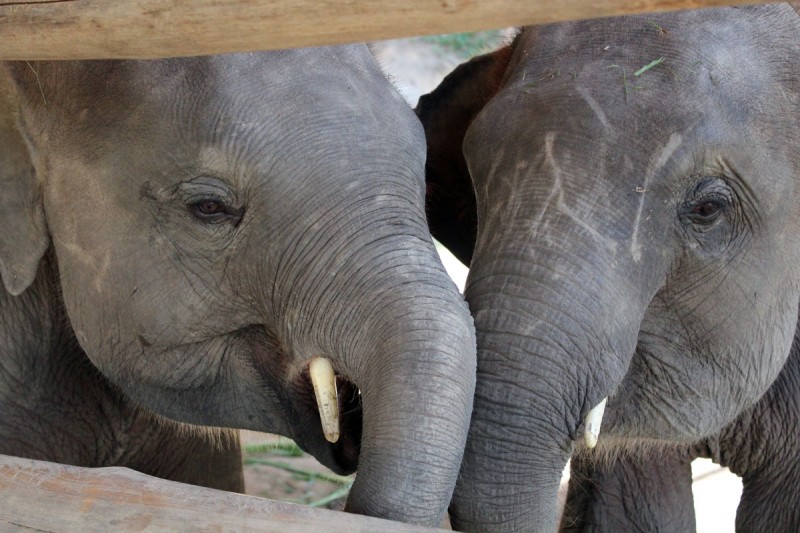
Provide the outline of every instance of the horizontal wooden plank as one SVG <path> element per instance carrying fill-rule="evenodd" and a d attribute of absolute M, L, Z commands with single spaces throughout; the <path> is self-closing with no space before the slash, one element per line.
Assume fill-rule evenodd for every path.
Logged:
<path fill-rule="evenodd" d="M 0 59 L 157 58 L 359 42 L 427 34 L 448 33 L 614 15 L 750 3 L 765 3 L 762 0 L 356 0 L 0 0 Z"/>
<path fill-rule="evenodd" d="M 104 468 L 90 469 L 0 455 L 0 531 L 16 530 L 74 532 L 87 533 L 117 531 L 188 531 L 293 533 L 300 532 L 422 532 L 435 530 L 378 519 L 319 509 L 167 481 L 142 474 L 126 468 Z"/>

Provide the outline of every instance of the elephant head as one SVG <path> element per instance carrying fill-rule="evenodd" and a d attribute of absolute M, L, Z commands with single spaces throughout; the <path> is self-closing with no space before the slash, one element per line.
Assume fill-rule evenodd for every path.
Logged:
<path fill-rule="evenodd" d="M 474 333 L 466 305 L 438 259 L 425 221 L 423 168 L 425 152 L 423 132 L 410 109 L 389 84 L 365 46 L 327 48 L 156 61 L 10 62 L 2 65 L 4 159 L 0 208 L 0 271 L 7 291 L 18 295 L 29 286 L 48 247 L 54 249 L 63 304 L 78 342 L 99 371 L 140 405 L 180 422 L 266 431 L 289 436 L 333 470 L 344 473 L 360 470 L 346 507 L 351 511 L 424 524 L 440 524 L 454 485 L 466 435 L 474 388 Z M 11 151 L 24 146 L 24 157 Z"/>
<path fill-rule="evenodd" d="M 475 406 L 462 468 L 451 509 L 454 527 L 472 530 L 553 530 L 556 525 L 556 494 L 561 472 L 577 440 L 594 446 L 602 419 L 601 449 L 612 450 L 649 443 L 692 443 L 720 431 L 763 396 L 785 364 L 796 328 L 800 295 L 800 200 L 796 118 L 799 114 L 797 17 L 788 4 L 762 7 L 716 9 L 646 17 L 625 17 L 525 28 L 508 48 L 460 66 L 435 92 L 421 99 L 418 111 L 429 139 L 428 190 L 449 189 L 449 195 L 429 195 L 429 210 L 442 212 L 475 201 L 478 228 L 465 293 L 475 320 L 478 344 L 478 371 Z"/>

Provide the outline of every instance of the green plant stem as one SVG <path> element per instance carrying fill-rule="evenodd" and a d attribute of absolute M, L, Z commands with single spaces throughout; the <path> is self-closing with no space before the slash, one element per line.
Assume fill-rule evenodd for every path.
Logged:
<path fill-rule="evenodd" d="M 299 457 L 305 454 L 299 447 L 295 443 L 290 441 L 284 442 L 280 442 L 250 445 L 245 446 L 244 449 L 245 454 L 262 453 L 277 453 L 284 456 Z"/>
<path fill-rule="evenodd" d="M 244 458 L 244 464 L 255 464 L 275 467 L 293 473 L 306 476 L 310 478 L 315 478 L 320 479 L 334 483 L 350 486 L 353 482 L 353 478 L 347 476 L 343 476 L 335 474 L 320 473 L 298 468 L 282 462 L 267 459 L 253 458 Z"/>
<path fill-rule="evenodd" d="M 33 68 L 29 61 L 25 61 L 26 64 L 33 73 L 35 77 L 37 85 L 39 89 L 42 100 L 45 107 L 47 107 L 47 103 L 39 76 L 39 74 L 37 70 Z"/>
<path fill-rule="evenodd" d="M 634 74 L 635 78 L 640 76 L 647 71 L 663 62 L 665 57 L 661 57 L 652 61 L 646 65 L 637 70 Z"/>
<path fill-rule="evenodd" d="M 351 486 L 347 485 L 320 499 L 309 503 L 308 505 L 312 507 L 320 507 L 325 505 L 340 498 L 345 497 L 349 492 Z"/>

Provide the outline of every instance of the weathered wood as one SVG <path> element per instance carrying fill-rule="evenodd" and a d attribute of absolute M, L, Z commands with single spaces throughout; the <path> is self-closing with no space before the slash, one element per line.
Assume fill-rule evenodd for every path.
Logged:
<path fill-rule="evenodd" d="M 359 42 L 416 35 L 457 32 L 614 15 L 750 3 L 762 3 L 766 0 L 364 0 L 27 0 L 0 0 L 0 59 L 154 58 Z"/>
<path fill-rule="evenodd" d="M 319 509 L 172 482 L 145 475 L 126 468 L 106 468 L 90 469 L 0 455 L 0 531 L 18 530 L 92 533 L 114 531 L 187 531 L 296 533 L 301 532 L 419 532 L 435 530 L 378 519 Z"/>

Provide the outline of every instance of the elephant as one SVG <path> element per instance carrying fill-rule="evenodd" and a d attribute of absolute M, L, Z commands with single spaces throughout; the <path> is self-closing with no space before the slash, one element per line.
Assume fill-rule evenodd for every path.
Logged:
<path fill-rule="evenodd" d="M 664 526 L 644 530 L 682 530 L 694 517 L 676 506 L 690 506 L 689 460 L 698 455 L 712 457 L 743 477 L 744 492 L 736 520 L 741 531 L 800 529 L 800 453 L 798 411 L 800 374 L 795 343 L 800 299 L 800 198 L 797 118 L 800 114 L 800 21 L 791 4 L 776 4 L 599 19 L 523 28 L 509 46 L 459 65 L 433 92 L 421 98 L 416 110 L 428 136 L 427 199 L 432 234 L 470 266 L 465 292 L 477 330 L 478 364 L 475 402 L 465 453 L 450 511 L 453 528 L 468 531 L 551 531 L 557 528 L 556 496 L 563 467 L 575 450 L 572 485 L 564 529 L 637 530 L 637 522 Z"/>
<path fill-rule="evenodd" d="M 468 306 L 442 266 L 427 228 L 424 203 L 425 134 L 410 108 L 389 83 L 365 45 L 157 60 L 10 62 L 0 63 L 0 184 L 0 275 L 0 453 L 88 466 L 124 465 L 167 478 L 234 490 L 243 488 L 237 437 L 202 427 L 249 429 L 288 436 L 330 469 L 343 474 L 359 469 L 346 505 L 348 511 L 425 525 L 440 525 L 453 491 L 466 438 L 475 382 L 475 337 Z"/>

